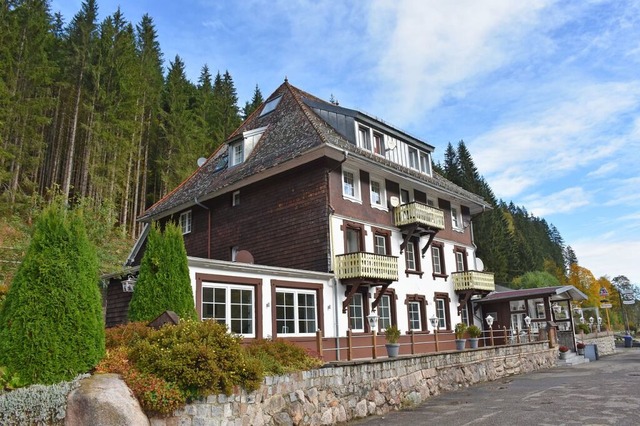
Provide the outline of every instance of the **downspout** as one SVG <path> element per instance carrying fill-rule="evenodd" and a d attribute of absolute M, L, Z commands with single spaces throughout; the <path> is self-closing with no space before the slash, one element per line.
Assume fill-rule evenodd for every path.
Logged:
<path fill-rule="evenodd" d="M 208 218 L 207 239 L 207 258 L 211 260 L 211 213 L 210 209 L 198 201 L 197 197 L 198 196 L 194 197 L 194 203 L 200 207 L 208 211 Z"/>
<path fill-rule="evenodd" d="M 340 346 L 339 325 L 338 294 L 337 287 L 338 283 L 335 277 L 331 279 L 333 283 L 334 305 L 334 330 L 336 341 L 336 360 L 340 362 L 340 354 L 341 350 Z"/>

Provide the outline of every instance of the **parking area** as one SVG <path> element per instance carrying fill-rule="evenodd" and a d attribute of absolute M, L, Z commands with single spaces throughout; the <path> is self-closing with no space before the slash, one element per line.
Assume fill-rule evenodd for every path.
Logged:
<path fill-rule="evenodd" d="M 431 424 L 439 426 L 490 425 L 640 425 L 640 348 L 627 348 L 617 348 L 616 354 L 601 358 L 597 361 L 579 365 L 558 367 L 529 374 L 505 378 L 498 381 L 486 383 L 437 396 L 416 407 L 388 414 L 383 417 L 373 417 L 349 423 L 353 425 L 416 425 Z"/>

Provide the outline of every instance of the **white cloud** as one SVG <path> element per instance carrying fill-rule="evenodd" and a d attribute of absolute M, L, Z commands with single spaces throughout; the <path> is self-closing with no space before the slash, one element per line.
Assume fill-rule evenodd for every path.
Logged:
<path fill-rule="evenodd" d="M 590 194 L 580 187 L 572 187 L 550 194 L 535 194 L 525 198 L 525 205 L 527 209 L 535 215 L 541 217 L 559 213 L 568 213 L 590 204 L 591 198 Z"/>
<path fill-rule="evenodd" d="M 611 241 L 599 235 L 592 235 L 590 238 L 577 241 L 571 244 L 577 256 L 580 265 L 590 270 L 596 278 L 606 275 L 612 278 L 618 275 L 625 275 L 635 284 L 640 284 L 640 270 L 637 257 L 640 250 L 640 241 L 634 240 L 625 240 Z"/>

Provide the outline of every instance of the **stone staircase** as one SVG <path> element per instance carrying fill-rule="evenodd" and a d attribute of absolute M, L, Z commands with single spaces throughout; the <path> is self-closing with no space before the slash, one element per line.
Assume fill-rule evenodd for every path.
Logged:
<path fill-rule="evenodd" d="M 571 366 L 590 362 L 590 360 L 583 355 L 579 355 L 574 352 L 570 351 L 566 353 L 566 359 L 558 359 L 558 366 Z"/>

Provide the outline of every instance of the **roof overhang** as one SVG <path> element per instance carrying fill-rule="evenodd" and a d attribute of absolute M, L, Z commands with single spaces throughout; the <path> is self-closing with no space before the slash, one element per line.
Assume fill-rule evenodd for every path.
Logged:
<path fill-rule="evenodd" d="M 550 297 L 551 300 L 565 300 L 569 299 L 578 301 L 585 300 L 588 298 L 585 294 L 572 285 L 565 286 L 550 287 L 540 288 L 503 291 L 497 291 L 489 293 L 488 295 L 481 299 L 476 301 L 476 303 L 482 304 L 521 299 L 529 299 L 539 297 Z"/>

